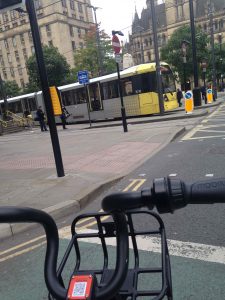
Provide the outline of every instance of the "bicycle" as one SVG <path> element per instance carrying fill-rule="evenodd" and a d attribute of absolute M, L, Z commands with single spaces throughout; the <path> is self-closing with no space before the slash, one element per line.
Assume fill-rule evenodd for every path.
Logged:
<path fill-rule="evenodd" d="M 188 204 L 203 204 L 224 203 L 225 187 L 225 179 L 217 179 L 197 182 L 189 185 L 177 179 L 163 178 L 155 179 L 151 188 L 144 189 L 140 192 L 130 193 L 117 193 L 106 196 L 102 202 L 103 213 L 81 215 L 75 218 L 71 226 L 72 238 L 57 271 L 57 262 L 59 243 L 59 239 L 57 227 L 53 219 L 45 212 L 30 208 L 8 207 L 0 207 L 0 223 L 18 222 L 29 222 L 40 223 L 44 228 L 46 233 L 47 243 L 44 272 L 46 285 L 49 291 L 49 299 L 76 300 L 90 299 L 91 300 L 110 300 L 108 299 L 121 300 L 136 299 L 142 296 L 149 296 L 156 300 L 165 298 L 169 299 L 173 299 L 172 290 L 172 284 L 169 253 L 166 238 L 165 229 L 161 219 L 156 213 L 148 211 L 156 207 L 159 213 L 172 213 L 177 209 L 184 207 Z M 162 243 L 162 266 L 160 269 L 154 268 L 140 268 L 139 265 L 136 236 L 140 234 L 144 235 L 149 234 L 160 234 Z M 78 239 L 89 237 L 99 237 L 102 244 L 104 256 L 104 264 L 102 270 L 80 270 L 80 253 Z M 138 275 L 141 273 L 161 273 L 162 277 L 162 286 L 161 290 L 138 291 L 137 287 L 138 283 Z M 134 228 L 132 218 L 134 214 L 150 214 L 159 223 L 159 230 L 153 232 L 145 231 L 139 232 Z M 77 259 L 68 287 L 65 287 L 62 277 L 62 272 L 72 248 L 76 249 Z M 76 225 L 79 220 L 91 217 L 95 217 L 97 222 L 98 232 L 85 234 L 76 232 Z M 110 237 L 115 237 L 117 242 L 117 252 L 115 270 L 108 268 L 108 256 L 105 239 Z M 129 257 L 129 236 L 132 242 L 135 256 L 135 264 L 133 269 L 128 269 Z M 102 222 L 101 218 L 106 216 L 112 216 L 113 221 L 107 222 Z M 149 210 L 136 210 L 146 206 Z M 99 274 L 101 279 L 97 280 Z"/>

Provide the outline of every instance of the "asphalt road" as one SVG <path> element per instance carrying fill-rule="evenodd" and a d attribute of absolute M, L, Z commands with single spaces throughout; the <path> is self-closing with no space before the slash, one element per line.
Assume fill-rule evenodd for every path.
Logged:
<path fill-rule="evenodd" d="M 224 284 L 225 260 L 225 243 L 224 239 L 225 225 L 224 220 L 225 206 L 220 204 L 211 206 L 203 205 L 191 205 L 171 215 L 162 215 L 166 227 L 171 256 L 174 293 L 174 300 L 201 299 L 225 299 Z M 185 125 L 191 130 L 175 140 L 144 164 L 105 193 L 121 191 L 134 191 L 151 185 L 153 178 L 168 176 L 177 177 L 189 182 L 206 178 L 225 177 L 225 162 L 224 158 L 225 148 L 225 107 L 221 106 L 217 111 L 197 124 L 190 123 Z M 0 289 L 3 299 L 14 299 L 17 295 L 17 299 L 46 299 L 47 294 L 42 277 L 42 267 L 45 243 L 44 239 L 40 237 L 40 231 L 35 229 L 19 235 L 12 240 L 6 240 L 0 249 L 6 251 L 11 250 L 3 255 L 3 260 L 0 267 L 1 275 Z M 88 251 L 86 243 L 82 248 L 84 254 L 87 252 L 86 264 L 90 265 L 100 261 L 98 245 Z M 66 227 L 73 219 L 69 215 L 67 219 L 59 220 L 58 225 L 63 229 L 64 234 L 61 238 L 60 257 L 68 242 L 68 233 Z M 152 259 L 157 261 L 159 254 L 150 252 L 144 249 L 144 241 L 141 242 L 144 263 Z M 87 207 L 84 211 L 99 210 L 101 201 L 102 195 Z M 137 228 L 141 229 L 149 227 L 149 220 L 145 218 L 137 218 Z M 84 226 L 88 229 L 95 229 L 95 224 L 91 221 Z M 28 244 L 21 245 L 23 241 L 28 240 Z M 164 124 L 169 127 L 169 122 Z M 38 238 L 34 242 L 33 238 Z"/>

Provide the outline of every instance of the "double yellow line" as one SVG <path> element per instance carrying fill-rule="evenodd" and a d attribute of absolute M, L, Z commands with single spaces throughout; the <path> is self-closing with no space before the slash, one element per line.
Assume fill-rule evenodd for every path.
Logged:
<path fill-rule="evenodd" d="M 15 246 L 1 252 L 0 253 L 0 262 L 4 262 L 5 261 L 13 258 L 31 251 L 45 244 L 46 243 L 45 236 L 46 235 L 42 235 L 40 236 L 28 241 Z M 124 187 L 123 192 L 126 192 L 130 191 L 134 192 L 136 191 L 145 183 L 146 179 L 131 179 L 129 184 L 125 189 Z M 79 230 L 86 229 L 95 225 L 96 225 L 96 221 L 91 221 L 95 218 L 91 217 L 90 218 L 86 218 L 78 222 Z M 103 221 L 109 218 L 109 216 L 101 217 L 101 221 Z M 40 239 L 44 239 L 44 240 L 36 244 L 35 245 L 36 242 L 42 240 Z M 81 226 L 80 225 L 84 223 L 86 223 L 85 225 Z M 90 221 L 87 223 L 85 222 Z M 23 248 L 25 249 L 20 249 Z"/>

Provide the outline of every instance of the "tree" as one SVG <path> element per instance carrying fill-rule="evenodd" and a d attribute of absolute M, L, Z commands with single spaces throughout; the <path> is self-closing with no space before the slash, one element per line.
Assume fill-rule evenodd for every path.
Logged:
<path fill-rule="evenodd" d="M 70 73 L 70 67 L 67 62 L 65 57 L 59 53 L 58 49 L 56 47 L 50 46 L 43 46 L 43 52 L 45 64 L 48 80 L 49 86 L 59 86 L 64 84 L 67 83 L 67 78 L 69 77 Z M 31 88 L 33 92 L 41 89 L 41 87 L 36 58 L 35 54 L 34 53 L 28 60 L 26 64 L 28 71 L 29 80 L 29 84 L 27 85 L 26 89 L 28 92 Z"/>
<path fill-rule="evenodd" d="M 181 46 L 182 41 L 186 41 L 189 43 L 187 47 L 187 62 L 185 65 L 186 74 L 186 78 L 189 78 L 193 76 L 192 50 L 191 39 L 191 30 L 190 26 L 186 25 L 181 27 L 174 31 L 169 40 L 167 44 L 161 50 L 161 59 L 164 60 L 171 65 L 174 72 L 178 74 L 178 78 L 182 83 L 184 79 L 184 75 L 183 56 Z M 209 52 L 207 46 L 209 40 L 207 36 L 200 28 L 201 27 L 196 27 L 196 46 L 197 60 L 199 63 L 198 67 L 200 71 L 200 62 L 204 59 L 208 59 Z"/>
<path fill-rule="evenodd" d="M 6 98 L 10 98 L 16 96 L 18 96 L 19 95 L 21 91 L 18 85 L 15 81 L 7 81 L 3 82 L 4 94 L 0 91 L 0 95 L 1 99 L 3 99 L 5 93 Z"/>
<path fill-rule="evenodd" d="M 92 77 L 96 77 L 99 76 L 98 48 L 96 38 L 96 32 L 95 27 L 92 27 L 86 35 L 84 39 L 85 43 L 84 48 L 79 49 L 75 51 L 74 57 L 75 61 L 75 68 L 73 69 L 74 79 L 77 80 L 77 72 L 81 70 L 86 70 L 90 72 Z M 113 52 L 111 44 L 111 40 L 107 34 L 103 30 L 100 33 L 100 48 L 104 74 L 108 74 L 116 71 L 116 66 L 115 61 L 113 57 Z"/>

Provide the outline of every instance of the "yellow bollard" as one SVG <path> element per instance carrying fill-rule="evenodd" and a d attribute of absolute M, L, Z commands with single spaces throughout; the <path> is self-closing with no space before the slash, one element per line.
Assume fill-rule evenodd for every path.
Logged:
<path fill-rule="evenodd" d="M 194 107 L 193 99 L 193 95 L 192 91 L 187 91 L 185 94 L 185 110 L 187 114 L 189 114 L 193 113 Z"/>
<path fill-rule="evenodd" d="M 213 101 L 213 95 L 212 88 L 208 88 L 210 89 L 207 89 L 207 104 L 211 104 Z"/>

